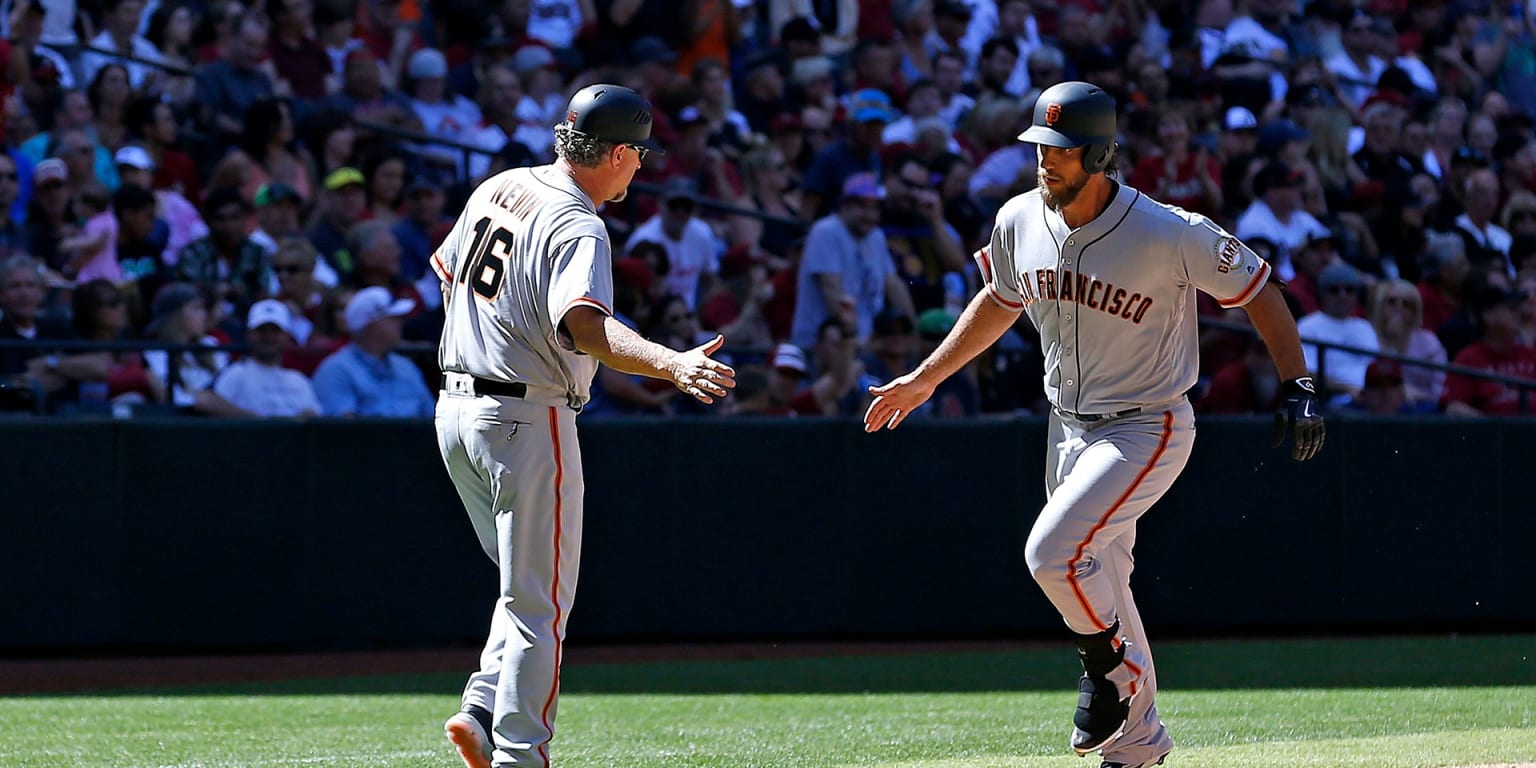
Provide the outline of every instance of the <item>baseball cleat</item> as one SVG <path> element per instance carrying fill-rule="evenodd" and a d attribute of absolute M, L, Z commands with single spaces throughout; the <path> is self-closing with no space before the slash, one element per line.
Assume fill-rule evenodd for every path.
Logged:
<path fill-rule="evenodd" d="M 470 714 L 460 711 L 448 719 L 444 725 L 445 734 L 456 749 L 466 768 L 491 768 L 491 742 L 483 726 Z"/>
<path fill-rule="evenodd" d="M 1073 718 L 1074 724 L 1071 746 L 1080 757 L 1101 748 L 1122 735 L 1129 712 L 1129 699 L 1120 700 L 1116 685 L 1104 678 L 1096 678 L 1085 674 L 1080 679 L 1078 706 Z"/>

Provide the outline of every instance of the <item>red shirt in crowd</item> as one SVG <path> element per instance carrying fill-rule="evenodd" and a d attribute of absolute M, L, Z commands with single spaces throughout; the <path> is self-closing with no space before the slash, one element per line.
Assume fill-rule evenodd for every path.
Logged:
<path fill-rule="evenodd" d="M 1423 309 L 1423 328 L 1435 332 L 1458 311 L 1458 306 L 1446 299 L 1436 287 L 1422 283 L 1417 286 L 1422 299 Z"/>
<path fill-rule="evenodd" d="M 1518 415 L 1520 411 L 1520 389 L 1498 382 L 1484 379 L 1476 379 L 1452 374 L 1447 377 L 1442 403 L 1461 402 L 1489 415 Z M 1504 376 L 1536 379 L 1536 348 L 1518 344 L 1502 352 L 1496 352 L 1481 342 L 1475 342 L 1458 353 L 1453 362 L 1457 365 L 1480 369 Z M 1529 405 L 1536 413 L 1536 391 L 1532 391 Z"/>

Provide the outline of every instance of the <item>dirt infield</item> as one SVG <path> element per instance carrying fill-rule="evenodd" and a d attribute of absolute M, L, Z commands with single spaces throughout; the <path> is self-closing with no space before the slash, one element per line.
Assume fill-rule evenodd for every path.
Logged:
<path fill-rule="evenodd" d="M 311 654 L 277 654 L 132 658 L 0 660 L 0 695 L 82 692 L 137 687 L 256 682 L 297 679 L 471 671 L 478 663 L 478 649 L 459 649 Z M 948 643 L 752 643 L 609 646 L 569 646 L 564 660 L 567 665 L 683 660 L 743 660 L 827 656 L 904 654 L 966 650 L 974 651 L 1015 649 L 1029 646 L 1019 642 Z"/>

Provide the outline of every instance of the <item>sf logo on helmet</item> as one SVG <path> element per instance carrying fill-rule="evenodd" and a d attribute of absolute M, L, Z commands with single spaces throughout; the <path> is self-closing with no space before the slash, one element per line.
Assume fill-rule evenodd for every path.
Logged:
<path fill-rule="evenodd" d="M 1047 106 L 1045 114 L 1045 122 L 1046 126 L 1052 126 L 1060 119 L 1062 111 L 1062 106 L 1058 103 L 1052 103 Z"/>

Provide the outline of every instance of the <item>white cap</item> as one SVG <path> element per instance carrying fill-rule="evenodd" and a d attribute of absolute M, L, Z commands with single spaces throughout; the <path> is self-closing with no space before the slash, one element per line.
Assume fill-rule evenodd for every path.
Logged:
<path fill-rule="evenodd" d="M 151 171 L 155 169 L 154 163 L 148 152 L 144 148 L 134 145 L 127 145 L 118 150 L 115 154 L 114 160 L 116 165 L 127 166 L 140 170 Z"/>
<path fill-rule="evenodd" d="M 266 299 L 253 304 L 248 312 L 247 330 L 254 330 L 264 325 L 274 325 L 286 332 L 292 334 L 292 318 L 290 310 L 286 304 L 278 300 Z"/>
<path fill-rule="evenodd" d="M 423 48 L 414 52 L 409 58 L 407 68 L 407 74 L 413 79 L 428 78 L 441 78 L 446 76 L 448 71 L 447 61 L 443 53 L 435 49 L 429 48 Z"/>
<path fill-rule="evenodd" d="M 350 333 L 358 333 L 377 320 L 388 317 L 399 317 L 409 314 L 415 307 L 414 300 L 407 298 L 395 299 L 386 288 L 375 286 L 360 290 L 347 304 L 345 310 L 345 319 Z"/>
<path fill-rule="evenodd" d="M 771 361 L 772 367 L 794 370 L 802 374 L 808 373 L 808 365 L 804 351 L 792 343 L 781 343 L 775 347 Z"/>
<path fill-rule="evenodd" d="M 1226 111 L 1224 121 L 1224 129 L 1229 130 L 1246 130 L 1258 128 L 1258 122 L 1253 114 L 1249 109 L 1239 106 L 1233 106 Z"/>

